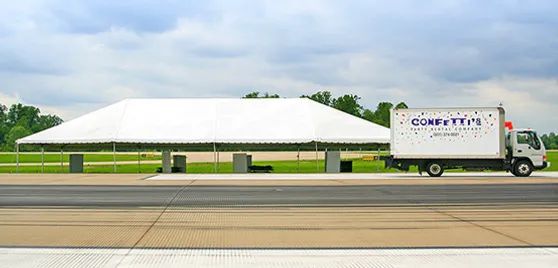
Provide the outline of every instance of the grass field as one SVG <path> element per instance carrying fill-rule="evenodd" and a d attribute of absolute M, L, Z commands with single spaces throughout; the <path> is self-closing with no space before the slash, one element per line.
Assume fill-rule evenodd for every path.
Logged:
<path fill-rule="evenodd" d="M 84 154 L 84 162 L 108 162 L 113 161 L 113 153 L 99 154 Z M 41 163 L 41 154 L 30 154 L 24 153 L 19 155 L 20 163 Z M 16 155 L 12 153 L 0 153 L 0 163 L 16 163 Z M 116 161 L 137 161 L 137 154 L 132 153 L 128 154 L 116 154 Z M 60 163 L 60 154 L 56 153 L 55 154 L 49 153 L 44 155 L 45 159 L 44 160 L 45 163 Z M 161 158 L 160 154 L 145 154 L 141 156 L 141 160 L 160 160 Z M 64 154 L 63 156 L 64 162 L 69 162 L 69 154 Z"/>
<path fill-rule="evenodd" d="M 318 161 L 318 170 L 316 167 L 316 161 L 312 160 L 308 161 L 304 160 L 298 166 L 297 161 L 257 161 L 253 163 L 256 165 L 271 165 L 274 169 L 274 173 L 321 173 L 324 169 L 324 164 L 323 160 Z M 383 161 L 367 161 L 359 159 L 353 159 L 353 173 L 377 173 L 400 172 L 394 169 L 385 169 Z M 162 166 L 159 164 L 141 164 L 141 170 L 139 170 L 137 164 L 117 164 L 117 173 L 155 173 L 156 168 Z M 187 166 L 187 173 L 214 173 L 214 163 L 189 163 Z M 113 165 L 85 165 L 84 169 L 86 173 L 113 173 Z M 548 152 L 548 159 L 553 165 L 549 168 L 544 171 L 558 171 L 558 151 Z M 112 154 L 108 155 L 97 155 L 89 154 L 84 156 L 85 160 L 93 162 L 98 161 L 112 161 Z M 68 168 L 67 163 L 63 169 L 60 165 L 54 166 L 45 166 L 45 173 L 68 173 Z M 19 173 L 40 173 L 42 168 L 39 165 L 35 166 L 19 166 Z M 220 163 L 218 173 L 232 173 L 232 163 L 227 162 L 225 163 Z M 131 155 L 117 155 L 117 161 L 132 161 L 137 160 L 137 156 Z M 15 173 L 16 169 L 14 166 L 0 166 L 0 173 Z M 160 159 L 160 155 L 148 158 L 141 158 L 145 160 L 155 160 Z M 35 155 L 27 155 L 29 162 L 33 162 Z M 411 172 L 417 172 L 415 167 Z M 55 162 L 59 161 L 59 155 L 57 160 L 50 162 Z"/>
<path fill-rule="evenodd" d="M 274 173 L 317 173 L 316 161 L 300 161 L 300 166 L 294 161 L 263 161 L 261 162 L 254 162 L 255 165 L 271 165 L 274 169 Z M 353 171 L 362 173 L 367 172 L 395 172 L 395 170 L 388 170 L 383 168 L 383 162 L 379 161 L 365 161 L 356 159 L 353 163 Z M 187 173 L 214 173 L 214 163 L 189 163 L 187 166 Z M 87 173 L 113 173 L 113 165 L 85 165 L 83 170 Z M 117 164 L 117 173 L 138 173 L 138 164 L 127 164 L 125 165 Z M 45 166 L 45 173 L 68 173 L 68 167 L 66 164 L 63 169 L 61 166 Z M 39 166 L 19 166 L 19 173 L 41 173 L 41 167 Z M 141 173 L 154 173 L 157 168 L 162 164 L 141 164 Z M 219 163 L 219 173 L 232 173 L 232 162 Z M 0 173 L 15 173 L 15 167 L 11 166 L 9 167 L 3 166 L 0 169 Z M 318 169 L 321 173 L 324 168 L 324 163 L 321 159 L 318 163 Z"/>

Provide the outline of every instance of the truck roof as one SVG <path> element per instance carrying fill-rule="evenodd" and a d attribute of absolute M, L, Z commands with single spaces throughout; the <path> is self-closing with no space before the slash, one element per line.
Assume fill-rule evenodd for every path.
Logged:
<path fill-rule="evenodd" d="M 393 110 L 407 110 L 418 111 L 425 110 L 423 111 L 434 110 L 445 110 L 443 111 L 452 110 L 500 110 L 505 111 L 504 107 L 420 107 L 416 108 L 393 108 Z"/>

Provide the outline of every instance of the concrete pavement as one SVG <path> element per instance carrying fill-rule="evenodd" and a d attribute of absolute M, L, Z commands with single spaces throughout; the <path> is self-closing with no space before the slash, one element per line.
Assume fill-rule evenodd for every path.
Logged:
<path fill-rule="evenodd" d="M 490 172 L 478 173 L 464 173 L 448 173 L 440 178 L 433 178 L 412 173 L 348 173 L 326 174 L 203 174 L 170 174 L 166 175 L 156 174 L 22 174 L 0 174 L 0 185 L 152 185 L 170 185 L 179 186 L 188 185 L 227 186 L 257 185 L 261 186 L 280 185 L 323 185 L 415 185 L 479 184 L 510 184 L 553 183 L 558 182 L 558 172 L 537 172 L 527 178 L 519 178 L 507 173 Z"/>
<path fill-rule="evenodd" d="M 510 268 L 521 267 L 554 268 L 558 260 L 558 248 L 486 248 L 416 249 L 344 249 L 340 250 L 332 249 L 324 250 L 310 249 L 272 250 L 250 249 L 98 249 L 66 248 L 0 248 L 0 263 L 8 267 L 152 267 L 248 267 L 299 267 L 303 268 L 318 267 L 348 267 L 352 268 L 361 267 L 390 267 L 394 268 L 405 267 L 450 267 L 454 268 L 477 267 L 503 267 Z"/>
<path fill-rule="evenodd" d="M 554 267 L 558 260 L 558 181 L 554 174 L 546 173 L 530 178 L 517 178 L 502 174 L 483 176 L 468 173 L 440 179 L 421 178 L 415 175 L 341 174 L 320 177 L 303 175 L 276 177 L 255 175 L 249 177 L 226 175 L 219 177 L 203 176 L 174 179 L 151 179 L 145 174 L 88 174 L 0 175 L 0 267 L 186 267 L 403 267 L 466 267 L 475 266 L 506 267 Z"/>
<path fill-rule="evenodd" d="M 330 180 L 296 181 L 299 185 L 283 185 L 268 181 L 264 186 L 204 185 L 196 185 L 194 181 L 174 181 L 177 185 L 158 186 L 154 185 L 59 185 L 55 184 L 35 185 L 1 185 L 0 193 L 0 245 L 5 247 L 22 246 L 149 248 L 320 248 L 427 247 L 531 246 L 558 246 L 558 184 L 550 182 L 511 183 L 506 179 L 493 179 L 488 181 L 504 180 L 509 183 L 467 184 L 463 183 L 425 184 L 420 180 L 408 180 L 404 183 L 384 184 L 384 180 L 354 180 L 346 183 L 340 179 L 333 185 Z M 161 182 L 141 180 L 142 184 Z M 366 183 L 353 185 L 354 181 Z"/>

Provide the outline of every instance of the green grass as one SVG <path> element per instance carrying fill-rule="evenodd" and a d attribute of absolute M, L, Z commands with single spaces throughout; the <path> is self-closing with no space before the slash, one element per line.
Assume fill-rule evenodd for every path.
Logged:
<path fill-rule="evenodd" d="M 260 161 L 254 162 L 255 165 L 271 165 L 274 169 L 273 173 L 322 173 L 324 169 L 324 160 L 318 161 L 318 171 L 316 168 L 316 161 L 301 161 L 299 166 L 296 161 Z M 393 169 L 384 169 L 382 161 L 372 161 L 354 160 L 353 165 L 353 172 L 357 173 L 376 172 L 398 172 Z M 214 163 L 188 163 L 187 168 L 187 173 L 214 173 Z M 84 165 L 84 173 L 113 173 L 113 165 Z M 127 164 L 125 165 L 117 165 L 117 173 L 138 173 L 138 164 Z M 45 166 L 45 173 L 68 173 L 68 167 L 66 164 L 63 169 L 60 165 L 55 166 Z M 41 173 L 41 167 L 39 166 L 19 166 L 19 173 Z M 141 173 L 155 173 L 156 168 L 162 166 L 159 164 L 141 164 Z M 219 173 L 232 173 L 233 169 L 231 162 L 219 163 Z M 14 166 L 7 167 L 3 165 L 0 169 L 0 173 L 15 173 L 16 169 Z"/>
<path fill-rule="evenodd" d="M 254 165 L 271 165 L 274 169 L 273 173 L 322 173 L 324 169 L 324 164 L 323 160 L 318 161 L 318 169 L 316 169 L 316 161 L 310 160 L 302 160 L 298 166 L 297 161 L 255 161 Z M 353 159 L 353 173 L 387 173 L 400 172 L 394 169 L 385 169 L 383 161 L 366 161 L 359 159 Z M 188 163 L 187 168 L 187 173 L 214 173 L 214 163 Z M 113 165 L 87 165 L 84 167 L 85 173 L 113 173 Z M 125 164 L 127 165 L 117 164 L 117 173 L 138 173 L 138 164 Z M 547 152 L 548 161 L 552 162 L 552 166 L 543 171 L 558 171 L 558 152 Z M 66 164 L 63 169 L 58 165 L 56 166 L 45 166 L 45 173 L 68 173 L 68 167 Z M 39 166 L 19 166 L 19 173 L 41 173 L 41 167 Z M 162 166 L 159 164 L 141 164 L 141 173 L 155 173 L 156 168 Z M 232 163 L 228 162 L 219 164 L 219 173 L 232 173 Z M 94 157 L 99 156 L 97 161 L 112 161 L 112 155 L 86 155 L 86 162 L 94 160 L 87 160 L 88 157 Z M 15 166 L 5 167 L 7 166 L 0 166 L 0 173 L 15 173 L 16 169 Z M 118 155 L 118 161 L 127 161 L 138 160 L 133 155 Z M 410 172 L 416 172 L 416 168 L 412 168 Z M 155 159 L 161 159 L 158 155 Z M 155 158 L 145 158 L 151 160 Z M 105 160 L 108 156 L 109 160 Z"/>
<path fill-rule="evenodd" d="M 113 161 L 113 156 L 110 152 L 106 154 L 84 154 L 84 162 L 109 162 Z M 31 154 L 22 153 L 19 156 L 20 163 L 41 163 L 41 153 Z M 12 153 L 0 153 L 0 163 L 16 163 L 16 155 Z M 137 161 L 137 154 L 132 153 L 128 154 L 116 154 L 116 161 Z M 60 154 L 55 154 L 49 153 L 44 155 L 45 159 L 44 160 L 45 163 L 60 163 Z M 160 160 L 161 158 L 160 154 L 148 154 L 141 156 L 141 160 Z M 69 162 L 69 154 L 65 153 L 63 156 L 64 162 Z"/>
<path fill-rule="evenodd" d="M 548 168 L 544 169 L 546 171 L 558 171 L 558 151 L 554 150 L 555 151 L 547 152 L 547 162 L 548 160 L 551 164 L 552 165 Z"/>

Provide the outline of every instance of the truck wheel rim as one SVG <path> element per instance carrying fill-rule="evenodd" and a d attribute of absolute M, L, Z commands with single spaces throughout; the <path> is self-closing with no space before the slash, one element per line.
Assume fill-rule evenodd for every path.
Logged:
<path fill-rule="evenodd" d="M 440 172 L 441 168 L 439 165 L 435 164 L 433 165 L 431 165 L 430 168 L 431 173 L 436 174 L 438 174 Z"/>
<path fill-rule="evenodd" d="M 528 165 L 526 164 L 522 164 L 520 165 L 519 165 L 518 169 L 521 174 L 526 174 L 528 173 L 530 169 Z"/>

